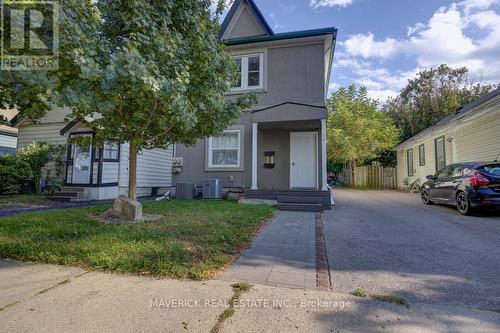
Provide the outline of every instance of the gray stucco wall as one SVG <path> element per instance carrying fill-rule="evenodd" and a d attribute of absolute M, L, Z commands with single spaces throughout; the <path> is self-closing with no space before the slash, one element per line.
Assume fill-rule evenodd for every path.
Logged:
<path fill-rule="evenodd" d="M 265 127 L 258 130 L 258 149 L 257 153 L 258 159 L 258 189 L 273 189 L 288 190 L 290 186 L 290 133 L 302 131 L 314 132 L 318 133 L 318 142 L 317 153 L 318 159 L 317 172 L 319 184 L 322 184 L 321 173 L 321 143 L 319 130 L 320 121 L 308 122 L 302 128 L 297 122 L 276 124 L 276 128 Z M 192 182 L 201 185 L 204 178 L 216 178 L 222 181 L 224 187 L 251 188 L 251 183 L 252 151 L 251 147 L 252 141 L 252 127 L 248 116 L 243 118 L 245 127 L 244 171 L 207 171 L 205 167 L 206 159 L 206 140 L 199 140 L 194 147 L 187 147 L 183 145 L 176 145 L 176 156 L 184 159 L 184 165 L 181 173 L 173 175 L 173 184 L 180 182 Z M 275 168 L 267 170 L 264 166 L 265 160 L 264 151 L 275 151 Z M 234 177 L 234 182 L 230 182 L 230 177 Z"/>
<path fill-rule="evenodd" d="M 206 151 L 207 139 L 198 140 L 194 147 L 189 147 L 179 144 L 176 145 L 176 157 L 182 157 L 184 161 L 184 165 L 180 174 L 173 174 L 173 182 L 174 186 L 178 182 L 191 182 L 202 185 L 203 179 L 209 178 L 216 178 L 222 181 L 224 187 L 250 187 L 251 183 L 251 169 L 252 163 L 251 159 L 252 147 L 252 134 L 251 113 L 245 113 L 242 117 L 232 124 L 237 127 L 242 126 L 244 127 L 243 149 L 244 153 L 243 160 L 243 171 L 207 171 L 206 164 Z M 230 177 L 234 177 L 234 182 L 230 182 Z"/>
<path fill-rule="evenodd" d="M 295 102 L 309 104 L 317 104 L 324 105 L 324 48 L 323 44 L 314 44 L 298 46 L 271 48 L 268 51 L 268 82 L 267 93 L 264 94 L 262 102 L 266 105 L 272 105 L 284 102 Z"/>
<path fill-rule="evenodd" d="M 324 47 L 323 43 L 262 49 L 265 55 L 265 85 L 264 90 L 258 93 L 258 103 L 252 108 L 256 110 L 286 102 L 291 102 L 324 106 Z M 217 178 L 221 180 L 225 187 L 251 187 L 252 119 L 259 121 L 268 121 L 266 111 L 261 111 L 252 115 L 247 113 L 238 120 L 233 125 L 244 125 L 244 166 L 243 171 L 206 171 L 206 140 L 199 140 L 194 147 L 186 147 L 182 145 L 176 145 L 176 157 L 182 157 L 184 165 L 181 174 L 173 174 L 173 186 L 178 182 L 193 182 L 199 184 L 206 178 Z M 258 151 L 258 187 L 264 189 L 289 189 L 290 139 L 290 131 L 318 131 L 321 122 L 317 120 L 313 125 L 303 126 L 301 122 L 296 122 L 287 129 L 288 123 L 281 123 L 273 129 L 264 126 L 259 130 Z M 319 119 L 327 117 L 324 109 L 313 108 L 288 104 L 276 109 L 268 111 L 272 121 L 283 121 L 306 119 Z M 272 169 L 264 169 L 265 160 L 264 151 L 276 151 L 276 167 Z M 321 178 L 321 138 L 318 133 L 318 177 Z M 228 98 L 233 98 L 238 95 L 232 94 Z M 230 182 L 230 177 L 234 177 L 234 182 Z M 249 53 L 259 52 L 252 49 Z M 238 52 L 245 52 L 240 49 Z"/>
<path fill-rule="evenodd" d="M 259 131 L 258 152 L 258 188 L 262 190 L 272 189 L 281 190 L 286 190 L 290 189 L 290 133 L 299 131 L 295 129 L 269 129 Z M 264 168 L 265 159 L 264 151 L 275 151 L 275 167 L 271 169 Z M 317 172 L 319 183 L 321 185 L 321 142 L 318 140 L 317 154 L 318 158 Z M 309 132 L 314 132 L 318 133 L 318 139 L 320 135 L 318 130 L 303 130 Z"/>

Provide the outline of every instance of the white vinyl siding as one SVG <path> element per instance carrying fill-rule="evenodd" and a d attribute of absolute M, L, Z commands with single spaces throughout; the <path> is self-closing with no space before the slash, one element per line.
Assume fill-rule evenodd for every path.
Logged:
<path fill-rule="evenodd" d="M 119 163 L 117 162 L 103 162 L 102 180 L 102 184 L 118 183 L 119 179 Z"/>
<path fill-rule="evenodd" d="M 17 137 L 4 135 L 0 134 L 0 147 L 16 148 L 17 146 Z"/>
<path fill-rule="evenodd" d="M 144 150 L 138 154 L 137 161 L 137 188 L 170 187 L 172 183 L 172 175 L 171 171 L 172 165 L 172 157 L 173 149 L 171 145 L 167 150 L 162 149 Z M 120 172 L 119 187 L 128 187 L 129 144 L 127 143 L 121 145 L 120 160 Z"/>
<path fill-rule="evenodd" d="M 456 129 L 455 136 L 455 142 L 456 155 L 460 160 L 477 161 L 492 161 L 500 157 L 500 105 L 496 112 L 492 112 L 486 116 L 480 118 L 473 122 L 467 123 Z"/>
<path fill-rule="evenodd" d="M 62 136 L 60 134 L 60 130 L 64 128 L 68 123 L 49 123 L 47 124 L 43 124 L 20 126 L 18 130 L 18 134 L 17 147 L 18 149 L 22 147 L 26 146 L 35 142 L 38 144 L 42 143 L 57 144 L 67 145 L 68 135 Z M 53 176 L 55 173 L 55 162 L 49 162 L 47 166 L 43 170 L 49 170 Z"/>
<path fill-rule="evenodd" d="M 67 144 L 67 136 L 60 136 L 60 130 L 64 128 L 68 123 L 51 123 L 49 124 L 32 125 L 22 126 L 19 128 L 18 137 L 18 148 L 28 145 L 34 142 L 39 143 L 62 144 Z"/>

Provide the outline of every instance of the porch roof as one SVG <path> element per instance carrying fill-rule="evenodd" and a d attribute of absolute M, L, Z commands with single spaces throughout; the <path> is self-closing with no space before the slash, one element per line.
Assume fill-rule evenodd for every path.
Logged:
<path fill-rule="evenodd" d="M 312 120 L 327 119 L 327 111 L 325 106 L 321 106 L 310 104 L 305 104 L 293 102 L 285 102 L 279 104 L 263 108 L 252 112 L 252 122 L 258 123 L 291 121 Z"/>

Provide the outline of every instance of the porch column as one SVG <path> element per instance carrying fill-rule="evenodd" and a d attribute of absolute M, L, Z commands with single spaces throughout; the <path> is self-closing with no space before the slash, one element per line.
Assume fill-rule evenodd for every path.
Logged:
<path fill-rule="evenodd" d="M 257 178 L 257 169 L 258 165 L 257 160 L 257 153 L 258 149 L 257 145 L 258 143 L 257 139 L 258 131 L 258 123 L 252 123 L 252 185 L 251 189 L 253 190 L 257 190 L 258 188 L 257 183 L 258 185 Z"/>
<path fill-rule="evenodd" d="M 326 125 L 326 119 L 321 119 L 321 148 L 322 164 L 321 168 L 322 172 L 322 190 L 326 191 L 328 190 L 327 185 L 327 161 L 326 146 L 327 142 Z"/>

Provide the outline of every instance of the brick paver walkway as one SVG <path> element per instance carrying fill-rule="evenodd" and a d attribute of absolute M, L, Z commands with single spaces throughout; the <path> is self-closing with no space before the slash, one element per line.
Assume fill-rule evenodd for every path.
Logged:
<path fill-rule="evenodd" d="M 316 289 L 316 267 L 315 212 L 280 212 L 278 216 L 257 236 L 252 245 L 222 276 L 222 280 L 233 280 L 288 287 L 310 289 Z"/>

